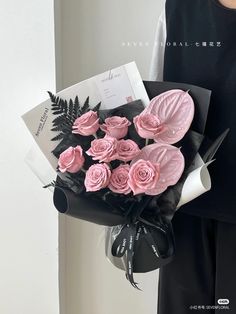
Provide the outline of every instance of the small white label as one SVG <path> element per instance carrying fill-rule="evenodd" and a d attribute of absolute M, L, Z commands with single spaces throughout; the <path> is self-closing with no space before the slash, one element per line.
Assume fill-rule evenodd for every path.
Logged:
<path fill-rule="evenodd" d="M 227 299 L 218 299 L 218 304 L 223 305 L 221 304 L 227 305 L 225 304 L 229 304 L 229 300 Z"/>

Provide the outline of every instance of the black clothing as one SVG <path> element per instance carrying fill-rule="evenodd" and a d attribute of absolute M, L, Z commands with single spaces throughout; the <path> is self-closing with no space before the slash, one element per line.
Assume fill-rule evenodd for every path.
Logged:
<path fill-rule="evenodd" d="M 191 202 L 183 206 L 180 211 L 192 214 L 224 221 L 236 222 L 236 190 L 235 186 L 236 174 L 236 64 L 236 10 L 225 8 L 215 0 L 166 0 L 166 19 L 167 35 L 164 60 L 164 81 L 180 82 L 197 85 L 212 90 L 212 95 L 206 131 L 210 138 L 214 139 L 222 132 L 229 127 L 230 131 L 216 155 L 216 160 L 209 167 L 212 180 L 212 189 Z"/>
<path fill-rule="evenodd" d="M 236 224 L 229 223 L 190 215 L 177 211 L 172 220 L 176 243 L 176 255 L 173 261 L 160 269 L 159 276 L 159 287 L 158 314 L 183 314 L 200 313 L 209 314 L 215 313 L 219 314 L 226 313 L 236 314 L 236 269 L 235 265 L 236 257 L 236 246 L 233 245 L 236 238 Z M 218 299 L 228 299 L 230 304 L 218 304 Z M 217 308 L 224 305 L 229 306 L 229 310 Z M 196 309 L 196 306 L 202 306 L 202 309 Z M 208 310 L 207 306 L 212 306 Z"/>

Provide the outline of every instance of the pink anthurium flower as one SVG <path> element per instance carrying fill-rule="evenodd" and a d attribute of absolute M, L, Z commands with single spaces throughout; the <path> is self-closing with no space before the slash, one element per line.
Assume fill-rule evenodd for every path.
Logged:
<path fill-rule="evenodd" d="M 189 129 L 193 119 L 194 115 L 194 103 L 192 97 L 188 93 L 188 91 L 184 91 L 179 89 L 173 89 L 159 95 L 155 97 L 151 100 L 149 105 L 144 110 L 141 114 L 145 115 L 149 114 L 150 115 L 155 116 L 159 123 L 156 122 L 155 129 L 156 127 L 156 132 L 152 138 L 157 142 L 172 144 L 176 143 L 183 138 L 186 133 Z M 154 124 L 154 118 L 151 124 Z"/>
<path fill-rule="evenodd" d="M 185 164 L 184 157 L 179 148 L 168 144 L 154 143 L 143 148 L 138 156 L 132 160 L 131 165 L 135 164 L 138 160 L 143 160 L 151 162 L 153 164 L 159 164 L 158 179 L 152 187 L 147 189 L 144 193 L 150 195 L 157 195 L 165 191 L 167 187 L 176 184 L 180 178 L 183 172 Z"/>

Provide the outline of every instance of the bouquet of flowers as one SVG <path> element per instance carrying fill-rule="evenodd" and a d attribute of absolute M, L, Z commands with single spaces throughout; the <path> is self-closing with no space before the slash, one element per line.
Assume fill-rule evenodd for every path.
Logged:
<path fill-rule="evenodd" d="M 190 130 L 196 108 L 189 90 L 175 89 L 170 89 L 152 98 L 148 106 L 144 107 L 141 101 L 137 100 L 110 110 L 100 110 L 100 103 L 90 109 L 88 97 L 84 106 L 80 106 L 78 97 L 67 102 L 49 92 L 52 105 L 52 110 L 55 116 L 52 131 L 60 132 L 52 140 L 62 140 L 52 152 L 58 159 L 58 176 L 57 181 L 51 184 L 55 187 L 54 194 L 54 203 L 59 212 L 92 222 L 108 226 L 114 226 L 108 238 L 110 242 L 112 255 L 118 258 L 125 257 L 124 265 L 127 277 L 133 286 L 137 287 L 133 277 L 133 270 L 140 270 L 140 262 L 142 271 L 152 270 L 163 265 L 163 260 L 169 261 L 174 253 L 174 238 L 169 217 L 173 215 L 180 199 L 183 183 L 187 176 L 191 165 L 203 139 L 203 134 Z M 145 255 L 145 260 L 152 252 L 152 258 L 147 262 L 143 264 L 143 254 L 139 253 L 142 242 L 146 242 L 146 248 L 141 248 L 142 252 L 148 249 L 150 253 Z"/>
<path fill-rule="evenodd" d="M 227 130 L 214 141 L 210 141 L 204 134 L 209 104 L 210 91 L 192 85 L 164 82 L 153 82 L 143 81 L 144 85 L 150 100 L 149 104 L 145 107 L 141 99 L 133 100 L 112 109 L 101 109 L 101 103 L 90 105 L 89 96 L 82 105 L 78 95 L 68 100 L 62 98 L 49 92 L 51 105 L 50 109 L 54 116 L 51 127 L 51 131 L 55 132 L 55 136 L 47 140 L 57 143 L 52 151 L 57 160 L 57 179 L 44 187 L 54 187 L 53 201 L 57 210 L 61 213 L 94 223 L 106 226 L 106 255 L 114 265 L 124 270 L 127 278 L 134 287 L 139 289 L 133 275 L 134 272 L 146 272 L 159 268 L 173 259 L 175 251 L 174 233 L 172 229 L 171 220 L 181 201 L 183 188 L 194 168 L 196 157 L 200 154 L 204 164 L 210 162 L 227 133 Z"/>

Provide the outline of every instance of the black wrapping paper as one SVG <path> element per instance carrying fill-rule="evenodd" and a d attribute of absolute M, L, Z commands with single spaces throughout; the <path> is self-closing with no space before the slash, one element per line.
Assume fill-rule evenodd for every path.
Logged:
<path fill-rule="evenodd" d="M 177 184 L 168 188 L 162 195 L 154 197 L 150 197 L 144 208 L 139 202 L 133 203 L 119 203 L 119 199 L 109 199 L 105 202 L 100 198 L 93 197 L 91 193 L 84 193 L 79 195 L 65 188 L 60 187 L 56 187 L 54 191 L 54 204 L 59 212 L 68 215 L 97 224 L 107 226 L 105 251 L 108 258 L 113 264 L 129 273 L 128 266 L 131 262 L 132 266 L 130 273 L 137 272 L 147 272 L 158 268 L 168 263 L 174 258 L 175 248 L 174 237 L 171 222 L 173 216 L 180 198 L 182 188 L 190 167 L 205 138 L 204 134 L 210 100 L 211 91 L 197 86 L 186 84 L 167 82 L 144 81 L 144 85 L 150 99 L 170 89 L 177 89 L 188 90 L 190 95 L 193 99 L 195 106 L 195 115 L 190 129 L 182 140 L 174 146 L 182 147 L 182 152 L 185 158 L 185 171 Z M 225 135 L 224 133 L 216 142 L 209 141 L 204 149 L 205 159 L 208 160 L 213 157 L 220 145 Z M 120 246 L 129 241 L 133 249 L 129 251 L 128 247 L 124 245 L 124 253 L 121 257 L 120 250 Z M 104 111 L 104 118 L 110 115 L 115 115 L 116 109 L 112 111 Z M 128 278 L 135 287 L 135 285 L 132 274 Z M 138 239 L 133 242 L 133 234 L 136 239 L 139 228 L 140 230 Z M 120 245 L 117 246 L 117 237 L 120 237 Z M 117 250 L 117 254 L 114 253 L 114 246 Z M 135 216 L 133 212 L 135 206 Z M 131 128 L 130 132 L 134 132 Z M 127 254 L 129 257 L 127 261 Z"/>

